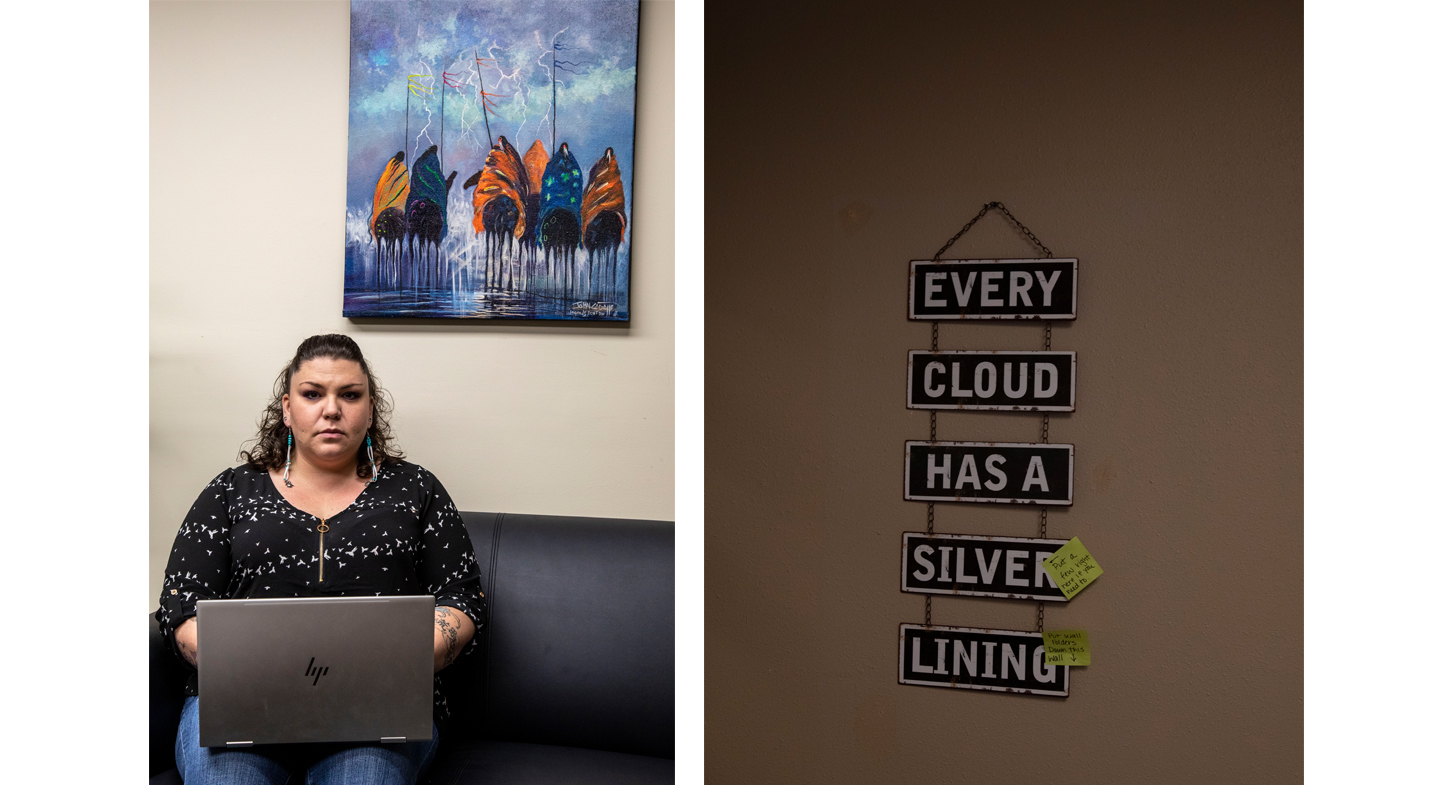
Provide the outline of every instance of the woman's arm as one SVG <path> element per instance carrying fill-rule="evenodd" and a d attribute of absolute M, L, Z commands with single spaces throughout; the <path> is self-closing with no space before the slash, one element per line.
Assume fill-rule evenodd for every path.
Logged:
<path fill-rule="evenodd" d="M 429 473 L 421 469 L 417 479 L 423 486 L 422 538 L 417 553 L 417 574 L 428 593 L 435 596 L 435 635 L 434 640 L 435 668 L 438 672 L 454 662 L 479 633 L 485 618 L 484 596 L 480 589 L 481 576 L 464 522 L 441 484 Z"/>
<path fill-rule="evenodd" d="M 176 630 L 174 634 L 177 649 L 181 656 L 193 666 L 198 667 L 197 657 L 198 647 L 198 639 L 196 617 L 190 616 Z"/>
<path fill-rule="evenodd" d="M 234 470 L 226 470 L 214 479 L 200 494 L 179 528 L 170 554 L 156 616 L 162 633 L 178 655 L 192 665 L 195 661 L 195 622 L 196 604 L 199 600 L 223 597 L 230 580 L 231 564 L 229 515 L 230 490 L 234 479 Z M 188 651 L 179 636 L 181 628 L 187 628 Z"/>
<path fill-rule="evenodd" d="M 438 672 L 452 663 L 475 633 L 475 627 L 471 619 L 464 613 L 454 608 L 446 606 L 436 606 L 435 611 L 434 650 L 434 670 Z"/>

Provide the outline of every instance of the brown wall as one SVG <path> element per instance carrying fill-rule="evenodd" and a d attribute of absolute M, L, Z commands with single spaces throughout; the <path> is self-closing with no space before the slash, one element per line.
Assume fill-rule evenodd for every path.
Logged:
<path fill-rule="evenodd" d="M 1064 769 L 1110 783 L 1299 782 L 1302 776 L 1302 8 L 1300 3 L 848 3 L 777 15 L 774 3 L 712 5 L 707 27 L 706 192 L 706 769 L 709 782 L 999 782 L 1008 772 L 1038 778 Z M 1088 628 L 1096 665 L 1073 672 L 1068 700 L 897 685 L 897 625 L 923 621 L 924 598 L 898 592 L 901 532 L 925 530 L 925 505 L 901 500 L 902 442 L 927 435 L 927 415 L 904 408 L 906 351 L 928 346 L 929 326 L 904 319 L 907 260 L 929 257 L 988 200 L 1001 200 L 1058 255 L 1080 258 L 1079 320 L 1055 323 L 1054 348 L 1079 352 L 1077 412 L 1053 417 L 1051 441 L 1076 444 L 1076 505 L 1050 514 L 1050 537 L 1081 536 L 1107 573 L 1068 607 L 1048 605 L 1047 628 Z M 1035 508 L 940 504 L 934 528 L 941 532 L 1036 536 Z M 1038 441 L 1040 416 L 1027 414 L 941 412 L 939 439 Z M 1034 603 L 937 597 L 934 623 L 1033 630 Z M 1040 349 L 1043 329 L 1036 323 L 942 325 L 940 348 Z M 945 255 L 952 258 L 1017 257 L 1036 253 L 999 215 L 989 215 Z"/>

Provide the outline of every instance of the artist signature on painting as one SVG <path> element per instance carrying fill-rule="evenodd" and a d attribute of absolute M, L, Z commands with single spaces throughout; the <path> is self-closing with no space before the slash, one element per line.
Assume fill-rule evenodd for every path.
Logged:
<path fill-rule="evenodd" d="M 602 302 L 578 302 L 572 304 L 569 311 L 573 314 L 589 316 L 608 315 L 614 314 L 617 309 L 616 303 Z"/>

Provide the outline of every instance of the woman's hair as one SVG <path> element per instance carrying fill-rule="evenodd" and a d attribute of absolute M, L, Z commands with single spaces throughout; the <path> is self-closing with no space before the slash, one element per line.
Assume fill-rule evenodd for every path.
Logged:
<path fill-rule="evenodd" d="M 279 469 L 285 464 L 287 435 L 290 429 L 284 422 L 282 397 L 289 392 L 292 377 L 305 362 L 316 359 L 350 360 L 356 362 L 365 376 L 368 384 L 373 416 L 368 432 L 377 463 L 404 458 L 404 454 L 395 444 L 389 421 L 392 403 L 388 395 L 379 385 L 357 344 L 348 336 L 337 334 L 311 336 L 302 342 L 291 360 L 277 377 L 271 401 L 260 416 L 258 434 L 250 443 L 252 448 L 240 451 L 240 457 L 251 468 L 257 470 Z M 357 466 L 357 475 L 362 478 L 370 477 L 371 467 L 362 445 Z"/>

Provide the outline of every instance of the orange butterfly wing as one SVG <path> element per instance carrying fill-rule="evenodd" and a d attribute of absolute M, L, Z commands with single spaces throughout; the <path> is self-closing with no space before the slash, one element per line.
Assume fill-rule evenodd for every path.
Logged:
<path fill-rule="evenodd" d="M 604 212 L 614 212 L 620 219 L 620 238 L 622 242 L 625 225 L 625 200 L 620 171 L 612 148 L 607 148 L 604 154 L 590 170 L 588 183 L 585 188 L 581 205 L 581 237 L 587 237 L 586 233 L 591 222 Z"/>
<path fill-rule="evenodd" d="M 483 209 L 488 202 L 501 196 L 510 197 L 516 206 L 520 214 L 514 232 L 517 239 L 524 234 L 526 223 L 525 207 L 530 190 L 529 179 L 524 160 L 504 136 L 500 136 L 497 143 L 489 153 L 473 195 L 474 213 L 473 226 L 477 234 L 483 231 Z"/>
<path fill-rule="evenodd" d="M 370 231 L 374 236 L 376 219 L 389 207 L 398 207 L 403 213 L 409 191 L 408 169 L 401 161 L 403 153 L 390 159 L 377 182 L 373 201 Z"/>

